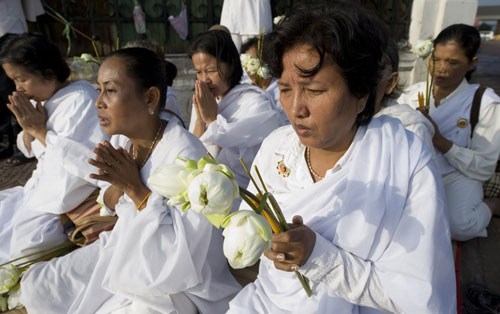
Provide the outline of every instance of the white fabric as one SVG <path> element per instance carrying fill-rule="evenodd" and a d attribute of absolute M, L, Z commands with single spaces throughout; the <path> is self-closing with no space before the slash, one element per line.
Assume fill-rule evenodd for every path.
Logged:
<path fill-rule="evenodd" d="M 37 140 L 32 141 L 32 151 L 29 153 L 22 140 L 23 132 L 18 135 L 18 148 L 29 156 L 33 155 L 38 159 L 37 166 L 30 178 L 22 189 L 16 188 L 0 192 L 6 197 L 0 197 L 0 221 L 2 221 L 2 234 L 0 242 L 1 261 L 9 260 L 9 256 L 16 257 L 28 254 L 64 241 L 65 237 L 57 214 L 68 212 L 78 205 L 97 187 L 83 179 L 84 175 L 77 174 L 72 169 L 85 167 L 88 157 L 79 160 L 66 158 L 68 152 L 94 148 L 96 144 L 107 137 L 98 126 L 97 109 L 93 106 L 97 96 L 97 92 L 91 84 L 85 81 L 77 81 L 59 90 L 47 101 L 43 105 L 47 113 L 47 125 L 46 148 Z"/>
<path fill-rule="evenodd" d="M 405 104 L 401 104 L 391 99 L 389 99 L 383 103 L 381 110 L 373 116 L 376 118 L 384 115 L 395 118 L 401 121 L 401 122 L 406 129 L 412 132 L 420 138 L 432 152 L 434 161 L 436 162 L 436 155 L 433 144 L 432 139 L 434 135 L 434 128 L 432 124 L 424 115 Z"/>
<path fill-rule="evenodd" d="M 119 220 L 112 231 L 102 233 L 99 240 L 66 256 L 32 266 L 23 277 L 21 284 L 22 293 L 21 300 L 30 314 L 43 313 L 186 313 L 224 313 L 228 302 L 240 288 L 230 273 L 222 251 L 222 233 L 213 227 L 205 217 L 192 211 L 183 212 L 177 208 L 166 205 L 167 200 L 153 191 L 144 210 L 137 211 L 134 202 L 126 195 L 121 197 L 115 207 Z M 141 171 L 142 180 L 147 184 L 147 178 L 164 165 L 172 163 L 178 155 L 196 160 L 205 155 L 203 145 L 177 123 L 168 123 L 162 138 Z M 130 147 L 130 142 L 124 135 L 112 136 L 111 143 L 115 146 Z"/>
<path fill-rule="evenodd" d="M 167 90 L 167 94 L 166 99 L 165 109 L 171 110 L 173 112 L 178 115 L 178 117 L 182 119 L 182 117 L 183 117 L 177 104 L 177 99 L 176 94 L 173 88 L 169 86 Z"/>
<path fill-rule="evenodd" d="M 279 112 L 282 125 L 285 125 L 290 124 L 288 118 L 285 113 L 280 101 L 280 93 L 278 84 L 278 80 L 275 78 L 273 78 L 270 85 L 267 87 L 266 91 L 268 94 L 273 100 L 274 109 Z"/>
<path fill-rule="evenodd" d="M 444 170 L 443 165 L 450 165 L 452 171 L 457 170 L 461 172 L 466 176 L 477 180 L 484 181 L 489 179 L 493 173 L 500 153 L 500 105 L 500 97 L 490 88 L 486 89 L 481 101 L 479 119 L 471 140 L 470 136 L 470 124 L 468 123 L 466 128 L 459 128 L 456 121 L 462 118 L 469 121 L 471 104 L 474 94 L 479 84 L 470 84 L 464 79 L 454 92 L 440 101 L 440 105 L 436 109 L 434 99 L 430 99 L 430 115 L 438 125 L 442 135 L 455 144 L 444 156 L 438 166 L 444 175 L 451 172 L 447 166 Z M 418 91 L 425 91 L 425 81 L 409 87 L 398 100 L 401 103 L 406 103 L 415 109 L 418 105 Z"/>
<path fill-rule="evenodd" d="M 308 260 L 299 270 L 311 280 L 313 296 L 308 298 L 294 274 L 277 270 L 271 261 L 262 256 L 257 280 L 243 289 L 230 303 L 230 313 L 366 313 L 396 312 L 401 313 L 456 313 L 455 283 L 452 252 L 443 189 L 427 148 L 420 140 L 394 119 L 384 116 L 372 120 L 368 126 L 360 127 L 349 149 L 321 181 L 314 183 L 308 170 L 304 155 L 305 149 L 290 126 L 279 128 L 264 141 L 254 163 L 259 167 L 270 192 L 274 194 L 288 222 L 295 215 L 301 215 L 306 225 L 316 232 L 316 245 Z M 290 170 L 290 176 L 283 178 L 276 171 L 277 162 L 282 160 Z"/>
<path fill-rule="evenodd" d="M 491 218 L 491 212 L 488 206 L 483 202 L 482 181 L 488 180 L 494 172 L 500 152 L 500 97 L 494 93 L 492 89 L 487 88 L 481 100 L 479 118 L 471 139 L 469 118 L 474 94 L 479 85 L 475 84 L 470 84 L 464 79 L 458 87 L 447 97 L 440 101 L 440 105 L 436 109 L 434 99 L 430 99 L 430 115 L 438 125 L 440 130 L 444 137 L 453 142 L 451 149 L 444 155 L 436 151 L 438 163 L 444 182 L 450 210 L 450 222 L 451 234 L 454 239 L 465 241 L 475 237 L 487 237 L 486 227 Z M 418 91 L 425 91 L 425 82 L 413 85 L 407 89 L 399 99 L 413 107 L 418 107 Z M 458 128 L 457 119 L 465 119 L 468 123 L 466 128 Z"/>
<path fill-rule="evenodd" d="M 27 25 L 21 2 L 21 0 L 0 0 L 0 37 L 8 33 L 15 33 L 19 34 L 24 33 L 28 31 Z"/>
<path fill-rule="evenodd" d="M 218 103 L 218 112 L 217 119 L 208 125 L 207 129 L 200 139 L 210 153 L 216 158 L 218 162 L 226 164 L 232 170 L 239 185 L 245 187 L 248 183 L 249 179 L 239 160 L 240 156 L 249 167 L 251 165 L 263 139 L 275 129 L 279 127 L 280 123 L 278 114 L 274 109 L 271 101 L 266 93 L 258 87 L 248 84 L 239 84 L 229 91 Z M 193 132 L 197 117 L 195 108 L 193 106 L 190 123 L 190 132 Z"/>
<path fill-rule="evenodd" d="M 272 30 L 272 16 L 270 0 L 225 0 L 223 4 L 221 15 L 220 24 L 226 26 L 232 34 L 252 36 L 256 36 L 265 29 L 266 34 Z"/>
<path fill-rule="evenodd" d="M 24 14 L 27 20 L 31 22 L 36 22 L 36 17 L 45 13 L 43 6 L 40 0 L 22 0 Z"/>

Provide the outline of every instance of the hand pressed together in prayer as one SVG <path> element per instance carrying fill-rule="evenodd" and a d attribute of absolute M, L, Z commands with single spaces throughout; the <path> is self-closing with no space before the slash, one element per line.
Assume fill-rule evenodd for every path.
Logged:
<path fill-rule="evenodd" d="M 432 124 L 434 128 L 433 145 L 443 154 L 445 154 L 452 147 L 453 143 L 445 138 L 441 134 L 438 126 L 434 120 L 431 117 L 428 112 L 429 112 L 429 107 L 427 106 L 423 106 L 421 107 L 417 107 L 417 110 L 421 112 Z"/>
<path fill-rule="evenodd" d="M 214 96 L 208 87 L 207 84 L 199 80 L 197 80 L 195 84 L 195 92 L 193 96 L 193 102 L 197 115 L 196 125 L 194 133 L 199 138 L 205 131 L 208 124 L 217 119 L 218 109 L 218 105 L 216 101 Z"/>
<path fill-rule="evenodd" d="M 6 105 L 15 116 L 17 121 L 28 137 L 30 142 L 35 138 L 39 140 L 46 147 L 45 139 L 47 131 L 46 125 L 47 115 L 45 110 L 39 101 L 34 108 L 29 99 L 24 93 L 18 92 L 13 92 L 13 95 L 8 96 L 10 103 Z"/>
<path fill-rule="evenodd" d="M 300 266 L 304 265 L 310 256 L 315 246 L 316 236 L 315 232 L 305 225 L 303 223 L 302 216 L 294 216 L 291 224 L 289 224 L 290 230 L 280 233 L 273 234 L 272 239 L 271 249 L 263 251 L 265 256 L 274 262 L 275 267 L 280 270 L 287 271 L 296 271 Z"/>
<path fill-rule="evenodd" d="M 92 179 L 105 181 L 111 184 L 114 191 L 119 193 L 119 196 L 124 193 L 128 195 L 133 200 L 136 205 L 141 203 L 150 191 L 143 183 L 140 174 L 138 166 L 136 162 L 128 152 L 121 147 L 115 148 L 106 140 L 102 144 L 98 144 L 94 150 L 95 159 L 89 159 L 89 163 L 99 169 L 97 174 L 89 174 Z"/>

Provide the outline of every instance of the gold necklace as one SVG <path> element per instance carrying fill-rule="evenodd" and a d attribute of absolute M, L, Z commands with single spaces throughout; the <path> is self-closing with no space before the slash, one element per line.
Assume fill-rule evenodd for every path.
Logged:
<path fill-rule="evenodd" d="M 156 143 L 161 130 L 163 126 L 163 120 L 160 120 L 160 124 L 159 128 L 151 145 L 145 158 L 141 164 L 139 168 L 140 169 L 142 168 L 150 156 L 154 147 Z M 133 145 L 132 144 L 133 156 L 134 160 L 137 160 L 138 155 L 138 151 L 135 150 L 135 146 Z"/>
<path fill-rule="evenodd" d="M 312 175 L 316 177 L 317 178 L 322 179 L 325 177 L 316 173 L 313 169 L 311 165 L 310 158 L 310 151 L 309 147 L 306 147 L 306 161 L 308 168 Z"/>

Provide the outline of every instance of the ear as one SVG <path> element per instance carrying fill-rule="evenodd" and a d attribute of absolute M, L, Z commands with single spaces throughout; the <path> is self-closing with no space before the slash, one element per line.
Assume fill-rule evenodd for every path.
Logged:
<path fill-rule="evenodd" d="M 156 87 L 151 87 L 146 91 L 145 95 L 146 99 L 146 103 L 147 107 L 151 107 L 152 108 L 156 111 L 157 108 L 163 104 L 159 104 L 160 98 L 160 90 Z"/>
<path fill-rule="evenodd" d="M 49 69 L 44 70 L 44 78 L 48 80 L 56 79 L 56 76 L 54 70 L 53 70 L 49 68 Z"/>
<path fill-rule="evenodd" d="M 397 85 L 399 78 L 399 73 L 397 72 L 392 72 L 390 81 L 386 88 L 385 93 L 386 95 L 390 95 L 393 92 Z"/>
<path fill-rule="evenodd" d="M 473 57 L 470 63 L 469 71 L 470 70 L 471 70 L 475 68 L 478 61 L 478 57 L 476 56 L 474 57 Z"/>

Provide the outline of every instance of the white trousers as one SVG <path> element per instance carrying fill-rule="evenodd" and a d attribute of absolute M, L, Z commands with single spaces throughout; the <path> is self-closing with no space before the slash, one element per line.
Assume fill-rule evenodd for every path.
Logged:
<path fill-rule="evenodd" d="M 450 225 L 451 235 L 453 239 L 461 241 L 466 241 L 476 237 L 486 237 L 487 233 L 486 228 L 491 220 L 492 214 L 490 209 L 483 201 L 483 183 L 477 180 L 471 179 L 456 171 L 447 175 L 443 179 L 447 196 L 450 219 Z"/>
<path fill-rule="evenodd" d="M 238 51 L 238 53 L 241 53 L 241 47 L 244 42 L 251 38 L 259 36 L 257 35 L 242 35 L 234 33 L 231 33 L 231 37 Z"/>

